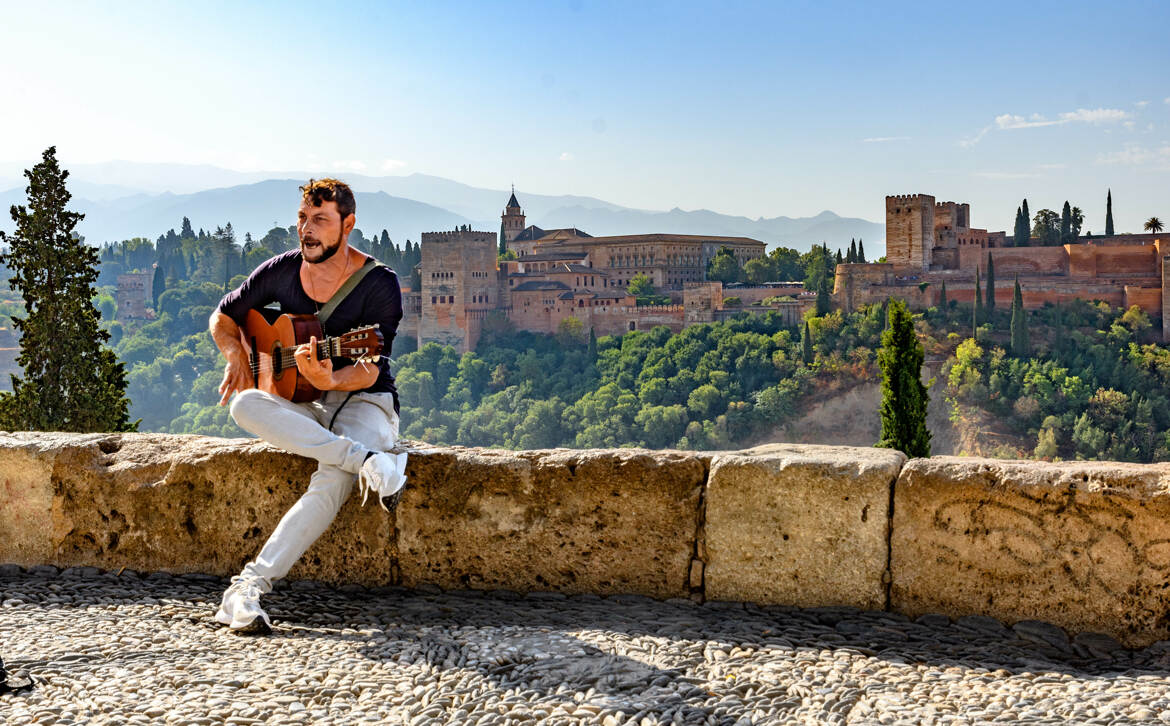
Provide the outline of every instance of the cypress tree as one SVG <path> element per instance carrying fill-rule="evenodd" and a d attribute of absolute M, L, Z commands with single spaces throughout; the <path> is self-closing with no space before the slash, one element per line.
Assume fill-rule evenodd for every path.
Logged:
<path fill-rule="evenodd" d="M 863 241 L 860 237 L 858 240 L 858 262 L 865 263 L 866 261 L 863 243 Z"/>
<path fill-rule="evenodd" d="M 1011 343 L 1012 355 L 1018 358 L 1027 357 L 1030 353 L 1029 337 L 1027 328 L 1026 313 L 1023 307 L 1022 294 L 1017 275 L 1015 284 L 1012 309 L 1011 330 Z"/>
<path fill-rule="evenodd" d="M 948 307 L 948 303 L 946 286 L 946 282 L 944 280 L 941 285 L 939 307 L 945 311 Z"/>
<path fill-rule="evenodd" d="M 1031 233 L 1031 218 L 1027 200 L 1026 198 L 1022 201 L 1021 210 L 1023 225 L 1023 240 L 1022 244 L 1017 240 L 1017 246 L 1026 246 L 1030 245 Z"/>
<path fill-rule="evenodd" d="M 12 376 L 12 391 L 0 393 L 0 429 L 86 432 L 133 431 L 137 426 L 129 422 L 125 369 L 112 351 L 102 345 L 110 335 L 99 327 L 99 314 L 91 301 L 98 274 L 99 250 L 84 243 L 73 231 L 84 215 L 65 209 L 71 197 L 64 184 L 69 172 L 59 169 L 54 147 L 47 148 L 41 162 L 26 172 L 28 205 L 10 207 L 16 230 L 11 237 L 0 231 L 0 245 L 9 249 L 0 259 L 13 273 L 9 285 L 23 295 L 27 317 L 12 319 L 20 334 L 20 354 L 17 360 L 24 377 Z"/>
<path fill-rule="evenodd" d="M 912 319 L 904 301 L 896 298 L 890 302 L 887 329 L 882 335 L 882 346 L 878 354 L 878 361 L 882 374 L 882 398 L 880 412 L 882 425 L 880 441 L 875 446 L 900 450 L 910 457 L 929 457 L 931 435 L 925 424 L 929 397 L 921 379 L 921 368 L 924 358 L 924 350 L 914 331 Z"/>
<path fill-rule="evenodd" d="M 852 263 L 857 263 L 857 248 L 855 240 L 851 239 L 851 244 L 847 256 L 847 262 Z"/>
<path fill-rule="evenodd" d="M 842 264 L 844 260 L 841 249 L 839 248 L 836 253 L 835 260 L 836 264 Z"/>
<path fill-rule="evenodd" d="M 814 361 L 815 357 L 811 337 L 810 327 L 807 319 L 804 325 L 802 337 L 802 360 L 805 365 L 811 365 Z"/>
<path fill-rule="evenodd" d="M 185 215 L 182 220 L 182 223 L 180 235 L 181 238 L 194 238 L 195 234 L 193 230 L 189 219 Z"/>
<path fill-rule="evenodd" d="M 159 299 L 166 289 L 166 277 L 164 269 L 161 264 L 156 264 L 152 281 L 152 292 L 153 306 L 156 312 L 158 311 Z"/>
<path fill-rule="evenodd" d="M 1060 240 L 1062 245 L 1071 243 L 1071 235 L 1072 219 L 1070 203 L 1066 200 L 1063 205 L 1060 226 Z"/>
<path fill-rule="evenodd" d="M 1105 234 L 1108 236 L 1114 235 L 1114 226 L 1112 212 L 1111 189 L 1107 191 L 1107 208 Z"/>
<path fill-rule="evenodd" d="M 1027 222 L 1023 214 L 1021 207 L 1017 207 L 1017 211 L 1015 220 L 1013 240 L 1013 246 L 1023 246 L 1027 235 Z"/>
<path fill-rule="evenodd" d="M 827 315 L 831 310 L 831 294 L 828 280 L 831 273 L 827 270 L 822 274 L 818 283 L 815 310 L 817 316 L 820 317 Z"/>
<path fill-rule="evenodd" d="M 993 259 L 989 251 L 987 254 L 987 262 L 988 270 L 987 277 L 986 300 L 985 309 L 987 318 L 994 326 L 995 298 L 995 276 Z"/>
<path fill-rule="evenodd" d="M 505 254 L 507 250 L 505 238 L 505 227 L 502 219 L 501 223 L 498 244 L 498 254 L 501 255 Z"/>

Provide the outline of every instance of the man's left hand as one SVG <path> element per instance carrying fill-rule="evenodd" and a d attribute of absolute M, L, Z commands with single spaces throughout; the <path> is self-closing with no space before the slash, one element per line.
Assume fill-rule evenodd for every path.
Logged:
<path fill-rule="evenodd" d="M 317 340 L 315 336 L 310 338 L 309 343 L 298 346 L 294 354 L 297 367 L 299 371 L 316 389 L 324 391 L 333 389 L 335 384 L 331 359 L 327 357 L 320 360 L 309 352 L 317 348 Z"/>

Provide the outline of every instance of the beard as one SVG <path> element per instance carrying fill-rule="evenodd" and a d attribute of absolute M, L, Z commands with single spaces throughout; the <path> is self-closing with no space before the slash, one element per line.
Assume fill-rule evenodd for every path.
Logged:
<path fill-rule="evenodd" d="M 300 240 L 300 245 L 303 259 L 310 264 L 318 264 L 324 262 L 332 257 L 339 250 L 342 240 L 340 232 L 337 238 L 332 246 L 313 237 L 305 237 Z M 306 247 L 306 243 L 312 243 L 319 246 L 319 250 L 316 257 L 310 257 L 309 249 Z"/>

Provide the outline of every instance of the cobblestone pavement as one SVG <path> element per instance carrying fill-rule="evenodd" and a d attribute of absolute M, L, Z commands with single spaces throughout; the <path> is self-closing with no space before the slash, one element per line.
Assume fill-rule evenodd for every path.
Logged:
<path fill-rule="evenodd" d="M 1128 652 L 1106 637 L 1082 634 L 1070 640 L 1063 630 L 1035 621 L 1008 628 L 992 619 L 925 616 L 915 621 L 889 613 L 836 609 L 796 609 L 639 598 L 345 588 L 341 591 L 315 583 L 288 583 L 264 599 L 276 629 L 270 637 L 240 637 L 214 624 L 212 616 L 226 581 L 204 576 L 139 575 L 0 566 L 0 655 L 11 671 L 30 673 L 37 685 L 30 693 L 0 695 L 0 723 L 265 723 L 690 724 L 852 723 L 1144 723 L 1170 721 L 1170 643 Z"/>

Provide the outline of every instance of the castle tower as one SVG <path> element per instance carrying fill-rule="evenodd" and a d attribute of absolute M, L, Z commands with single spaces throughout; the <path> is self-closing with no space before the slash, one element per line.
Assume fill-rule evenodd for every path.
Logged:
<path fill-rule="evenodd" d="M 421 240 L 421 270 L 419 347 L 428 342 L 454 346 L 460 354 L 474 349 L 479 339 L 483 321 L 489 312 L 500 307 L 500 289 L 497 272 L 497 239 L 495 233 L 465 230 L 423 233 Z"/>
<path fill-rule="evenodd" d="M 502 231 L 505 243 L 514 240 L 525 228 L 525 216 L 516 198 L 513 187 L 512 193 L 509 199 L 506 207 L 502 215 Z"/>
<path fill-rule="evenodd" d="M 932 250 L 935 246 L 935 198 L 930 195 L 917 194 L 886 196 L 886 252 L 887 261 L 896 265 L 906 265 L 923 270 L 929 269 L 932 261 Z"/>

